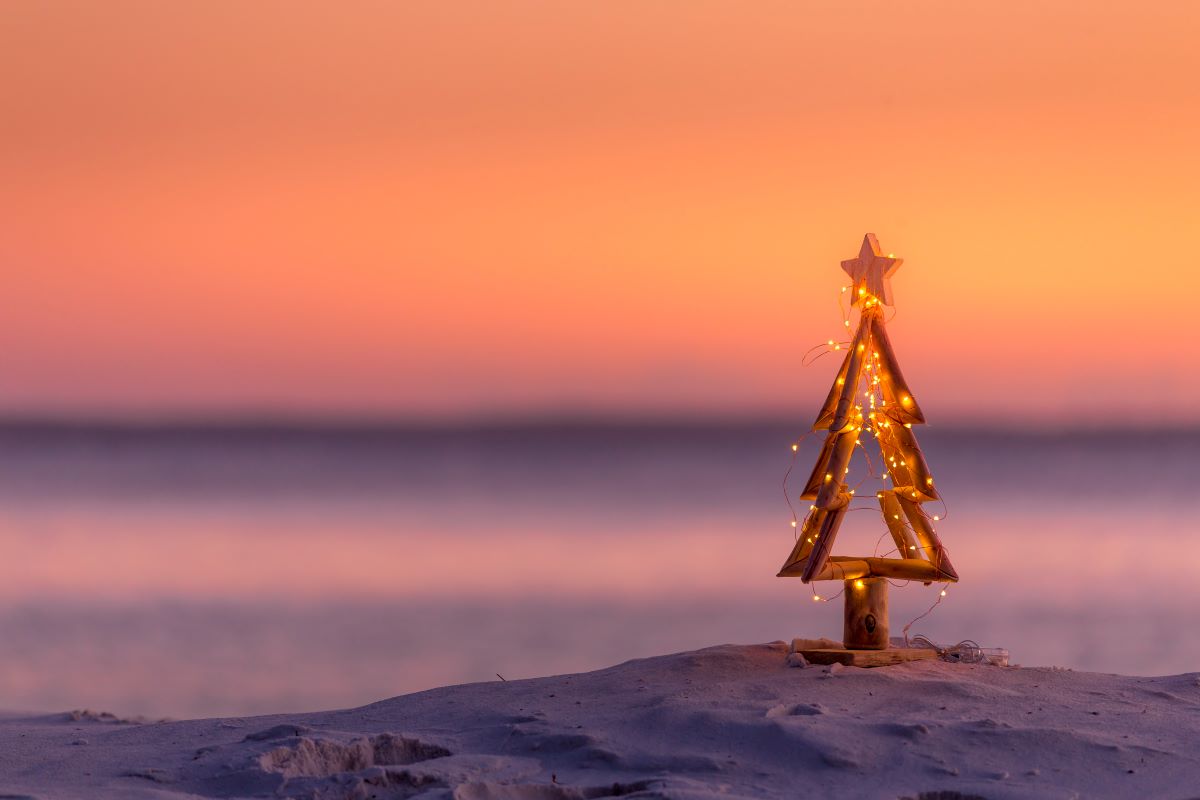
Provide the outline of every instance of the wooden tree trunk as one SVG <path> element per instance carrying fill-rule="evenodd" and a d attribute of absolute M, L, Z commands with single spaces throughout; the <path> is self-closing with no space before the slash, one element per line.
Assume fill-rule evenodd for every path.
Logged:
<path fill-rule="evenodd" d="M 843 646 L 851 650 L 880 650 L 888 648 L 888 584 L 886 578 L 863 578 L 844 581 L 845 606 Z"/>

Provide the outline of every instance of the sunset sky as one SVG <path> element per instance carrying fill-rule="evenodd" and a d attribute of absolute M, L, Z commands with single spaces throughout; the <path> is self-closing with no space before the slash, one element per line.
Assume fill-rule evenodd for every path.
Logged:
<path fill-rule="evenodd" d="M 1200 5 L 1193 2 L 826 2 L 156 2 L 10 4 L 0 18 L 3 125 L 0 130 L 0 413 L 54 415 L 340 414 L 446 418 L 554 413 L 813 415 L 837 368 L 829 358 L 802 369 L 802 353 L 841 331 L 839 260 L 855 256 L 864 231 L 906 261 L 892 282 L 898 311 L 890 330 L 908 379 L 931 421 L 1152 424 L 1199 420 L 1200 270 L 1200 47 Z"/>

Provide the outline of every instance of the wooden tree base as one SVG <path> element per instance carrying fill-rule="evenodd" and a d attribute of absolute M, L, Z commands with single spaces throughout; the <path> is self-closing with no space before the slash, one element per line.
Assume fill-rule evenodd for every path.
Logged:
<path fill-rule="evenodd" d="M 883 578 L 862 578 L 844 581 L 844 631 L 843 644 L 847 650 L 885 650 L 889 644 L 887 580 Z"/>
<path fill-rule="evenodd" d="M 938 657 L 935 650 L 924 648 L 906 648 L 904 649 L 867 650 L 826 649 L 802 649 L 795 651 L 802 655 L 808 663 L 815 665 L 842 664 L 846 666 L 867 667 L 879 667 L 920 660 L 933 660 Z"/>

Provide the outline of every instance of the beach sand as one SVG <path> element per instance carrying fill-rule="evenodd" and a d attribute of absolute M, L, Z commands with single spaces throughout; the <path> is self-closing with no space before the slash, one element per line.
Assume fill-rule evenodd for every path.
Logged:
<path fill-rule="evenodd" d="M 453 686 L 399 697 L 355 709 L 261 717 L 153 722 L 91 712 L 0 718 L 0 797 L 52 798 L 284 797 L 289 798 L 456 798 L 460 800 L 557 800 L 619 796 L 684 798 L 735 797 L 952 798 L 1200 798 L 1200 673 L 1148 678 L 1077 672 L 1062 669 L 979 666 L 928 661 L 883 668 L 787 667 L 784 643 L 746 646 L 728 645 L 628 662 L 592 673 Z"/>

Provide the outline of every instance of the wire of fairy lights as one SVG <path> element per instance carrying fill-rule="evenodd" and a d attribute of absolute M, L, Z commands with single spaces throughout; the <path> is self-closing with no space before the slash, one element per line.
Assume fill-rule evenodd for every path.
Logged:
<path fill-rule="evenodd" d="M 863 405 L 856 405 L 856 411 L 866 412 L 866 419 L 860 432 L 870 433 L 878 442 L 884 435 L 893 436 L 890 428 L 895 422 L 876 419 L 875 408 L 886 408 L 886 401 L 881 394 L 882 381 L 877 372 L 878 353 L 874 353 L 875 358 L 867 358 L 859 381 L 866 385 L 862 393 Z M 855 446 L 862 449 L 867 466 L 866 475 L 850 488 L 851 504 L 846 513 L 879 509 L 872 505 L 853 505 L 858 489 L 870 478 L 878 479 L 882 484 L 889 479 L 890 467 L 907 466 L 903 461 L 897 462 L 893 459 L 890 465 L 880 444 L 881 470 L 876 474 L 870 455 L 860 437 Z M 792 456 L 782 481 L 782 488 L 791 516 L 790 525 L 793 530 L 794 540 L 798 538 L 800 518 L 790 496 L 789 481 L 796 465 L 801 444 L 811 435 L 811 431 L 799 436 L 791 445 Z M 848 348 L 852 342 L 833 338 L 810 348 L 801 359 L 802 366 L 809 366 L 824 356 Z M 939 589 L 936 599 L 928 609 L 904 626 L 903 634 L 907 642 L 908 631 L 913 624 L 932 613 L 947 595 L 945 587 Z M 845 306 L 844 297 L 851 287 L 842 286 L 838 299 L 844 329 L 851 328 L 851 311 Z M 932 523 L 948 518 L 949 507 L 938 493 L 943 512 L 931 516 L 920 504 L 916 505 L 918 512 Z M 877 540 L 874 550 L 874 555 L 886 557 L 901 553 L 897 547 L 880 554 L 880 545 L 889 532 L 885 531 Z M 818 594 L 814 585 L 812 597 L 814 602 L 830 602 L 843 594 L 845 588 L 828 597 Z M 911 581 L 894 581 L 887 579 L 890 586 L 907 586 Z M 907 529 L 915 534 L 915 530 L 907 519 L 898 519 Z M 867 307 L 879 302 L 876 298 L 867 299 Z M 913 549 L 928 550 L 924 545 L 910 545 Z M 895 318 L 894 308 L 885 323 Z M 905 427 L 912 428 L 911 423 L 903 423 Z"/>

